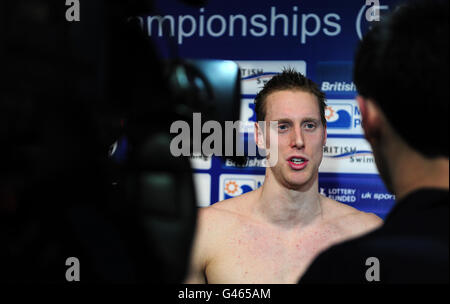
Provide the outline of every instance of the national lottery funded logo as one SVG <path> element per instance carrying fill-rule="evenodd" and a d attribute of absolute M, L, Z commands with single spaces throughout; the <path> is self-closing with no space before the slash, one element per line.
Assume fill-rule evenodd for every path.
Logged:
<path fill-rule="evenodd" d="M 246 193 L 257 189 L 263 184 L 264 180 L 264 175 L 255 175 L 229 174 L 221 174 L 220 178 L 219 201 L 239 196 Z"/>

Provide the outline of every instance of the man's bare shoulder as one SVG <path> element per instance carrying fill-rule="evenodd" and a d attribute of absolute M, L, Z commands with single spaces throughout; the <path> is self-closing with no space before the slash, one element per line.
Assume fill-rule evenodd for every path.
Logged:
<path fill-rule="evenodd" d="M 248 206 L 255 198 L 255 191 L 251 191 L 242 195 L 232 198 L 221 201 L 207 207 L 200 208 L 199 213 L 199 221 L 205 223 L 209 223 L 215 225 L 221 223 L 227 223 L 231 224 L 243 219 L 242 218 L 248 216 Z"/>
<path fill-rule="evenodd" d="M 337 226 L 344 231 L 355 236 L 363 234 L 373 230 L 381 226 L 383 222 L 381 218 L 374 214 L 361 211 L 353 207 L 343 203 L 338 202 L 334 200 L 324 197 L 323 200 L 323 205 L 327 210 L 326 215 L 327 213 L 326 220 L 336 226 Z"/>
<path fill-rule="evenodd" d="M 254 195 L 247 193 L 240 196 L 222 201 L 221 201 L 207 207 L 203 207 L 198 210 L 196 239 L 195 244 L 197 255 L 201 257 L 202 263 L 207 263 L 213 258 L 223 245 L 224 238 L 233 234 L 246 221 L 245 206 Z"/>
<path fill-rule="evenodd" d="M 188 276 L 185 282 L 190 283 L 206 283 L 206 269 L 215 259 L 223 253 L 224 246 L 226 238 L 233 234 L 242 222 L 243 212 L 244 206 L 248 200 L 253 195 L 248 193 L 237 197 L 221 201 L 207 207 L 202 207 L 198 209 L 197 224 L 193 247 L 190 267 Z"/>

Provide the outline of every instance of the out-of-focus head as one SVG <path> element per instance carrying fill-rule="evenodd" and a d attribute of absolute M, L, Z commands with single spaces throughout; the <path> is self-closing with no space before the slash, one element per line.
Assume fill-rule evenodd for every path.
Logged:
<path fill-rule="evenodd" d="M 427 157 L 448 156 L 448 147 L 449 57 L 448 25 L 449 9 L 448 1 L 410 1 L 394 10 L 387 18 L 377 23 L 365 36 L 361 42 L 355 56 L 354 79 L 359 94 L 365 99 L 370 99 L 377 104 L 392 127 L 407 144 L 421 154 Z"/>

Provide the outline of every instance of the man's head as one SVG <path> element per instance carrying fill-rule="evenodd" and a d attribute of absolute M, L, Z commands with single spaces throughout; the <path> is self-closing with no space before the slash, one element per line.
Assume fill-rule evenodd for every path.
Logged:
<path fill-rule="evenodd" d="M 413 1 L 396 9 L 387 19 L 376 23 L 363 39 L 356 53 L 354 69 L 354 81 L 360 94 L 359 101 L 363 108 L 367 106 L 367 102 L 371 102 L 375 108 L 380 109 L 390 126 L 406 144 L 425 157 L 448 156 L 448 123 L 449 83 L 448 26 L 449 8 L 448 1 L 428 1 Z M 366 126 L 365 130 L 370 140 L 377 131 Z"/>
<path fill-rule="evenodd" d="M 263 89 L 258 93 L 255 99 L 255 110 L 258 121 L 264 121 L 266 116 L 266 100 L 269 95 L 277 91 L 289 90 L 293 91 L 295 90 L 310 93 L 316 97 L 321 117 L 321 121 L 324 126 L 326 125 L 325 110 L 326 106 L 325 101 L 325 94 L 319 89 L 318 85 L 308 78 L 292 69 L 285 69 L 283 72 L 275 76 L 265 84 Z"/>
<path fill-rule="evenodd" d="M 265 126 L 261 125 L 261 122 L 256 124 L 255 139 L 259 146 L 267 146 L 269 150 L 269 161 L 272 151 L 276 150 L 277 162 L 270 167 L 267 172 L 273 176 L 284 187 L 295 190 L 308 189 L 317 182 L 318 169 L 322 159 L 323 149 L 326 139 L 326 121 L 324 115 L 325 106 L 324 95 L 313 82 L 302 75 L 292 70 L 287 70 L 271 79 L 255 99 L 257 115 L 260 121 L 264 120 Z M 276 147 L 269 141 L 276 137 L 277 141 Z M 263 128 L 268 128 L 270 132 L 262 132 Z M 276 123 L 268 126 L 271 121 Z"/>

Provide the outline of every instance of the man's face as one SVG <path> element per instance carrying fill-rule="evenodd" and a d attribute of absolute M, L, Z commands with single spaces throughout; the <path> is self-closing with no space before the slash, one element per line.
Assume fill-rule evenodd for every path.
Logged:
<path fill-rule="evenodd" d="M 322 159 L 323 151 L 323 147 L 326 141 L 326 127 L 322 125 L 317 98 L 313 94 L 297 90 L 285 90 L 272 93 L 266 97 L 266 126 L 271 121 L 275 121 L 279 122 L 275 126 L 271 128 L 270 132 L 275 132 L 278 136 L 278 162 L 273 166 L 266 170 L 272 170 L 273 174 L 278 181 L 287 188 L 292 189 L 307 189 L 317 180 L 318 174 L 318 169 Z M 265 137 L 268 146 L 270 145 L 268 133 Z"/>

